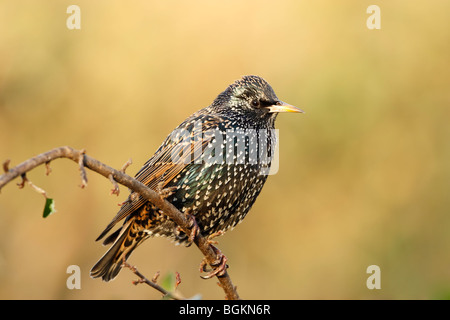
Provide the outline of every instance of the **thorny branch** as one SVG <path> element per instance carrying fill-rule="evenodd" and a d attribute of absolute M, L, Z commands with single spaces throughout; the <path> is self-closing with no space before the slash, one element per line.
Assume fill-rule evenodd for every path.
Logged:
<path fill-rule="evenodd" d="M 67 146 L 56 148 L 29 159 L 25 161 L 13 168 L 9 168 L 9 159 L 3 163 L 3 168 L 6 174 L 0 175 L 0 191 L 7 183 L 20 176 L 26 179 L 26 173 L 40 165 L 45 164 L 49 174 L 49 162 L 59 158 L 66 158 L 78 163 L 82 182 L 81 187 L 83 188 L 87 186 L 87 177 L 85 167 L 102 175 L 106 178 L 119 184 L 126 186 L 135 193 L 140 195 L 162 210 L 168 216 L 187 234 L 191 234 L 191 229 L 192 225 L 191 221 L 174 206 L 160 195 L 159 193 L 124 173 L 128 163 L 120 171 L 110 167 L 95 159 L 86 155 L 84 150 L 77 150 Z M 203 254 L 207 263 L 213 266 L 217 263 L 218 256 L 217 252 L 208 239 L 204 237 L 199 233 L 195 233 L 194 242 Z M 234 300 L 239 299 L 239 296 L 226 270 L 215 275 L 219 281 L 220 287 L 224 290 L 227 299 Z"/>

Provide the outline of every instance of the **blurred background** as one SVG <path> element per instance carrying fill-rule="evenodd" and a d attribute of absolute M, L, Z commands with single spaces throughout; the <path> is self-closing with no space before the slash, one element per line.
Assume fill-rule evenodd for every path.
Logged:
<path fill-rule="evenodd" d="M 270 177 L 258 200 L 243 223 L 219 239 L 219 246 L 229 259 L 229 272 L 243 299 L 450 299 L 450 89 L 450 3 L 446 1 L 293 1 L 209 1 L 110 1 L 0 1 L 0 162 L 11 158 L 11 166 L 52 148 L 64 145 L 86 150 L 89 155 L 118 169 L 131 157 L 134 163 L 126 172 L 133 176 L 172 130 L 190 114 L 207 105 L 233 81 L 248 73 L 264 76 L 281 99 L 306 111 L 305 115 L 281 114 L 276 122 L 280 132 L 280 167 L 277 174 Z M 0 191 L 0 299 L 160 299 L 160 294 L 148 287 L 131 285 L 136 276 L 124 269 L 115 281 L 107 283 L 89 277 L 89 270 L 107 249 L 94 240 L 113 217 L 129 192 L 123 186 L 119 197 L 109 195 L 112 184 L 101 176 L 88 171 L 89 187 L 81 190 L 78 167 L 65 159 L 52 162 L 53 173 L 47 177 L 43 166 L 31 172 L 28 177 L 55 199 L 57 213 L 43 220 L 44 198 L 29 187 L 19 190 L 13 182 Z M 204 299 L 221 299 L 225 296 L 214 280 L 200 280 L 198 269 L 202 256 L 197 247 L 181 248 L 162 238 L 146 240 L 128 260 L 150 279 L 157 270 L 162 276 L 177 271 L 182 275 L 179 289 L 187 298 L 200 293 Z M 366 7 L 376 3 L 381 9 L 381 30 L 368 30 Z M 81 30 L 68 30 L 66 8 L 73 3 L 81 8 Z M 366 267 L 377 264 L 381 270 L 381 290 L 368 290 Z M 66 286 L 68 265 L 81 267 L 81 290 L 69 290 Z"/>

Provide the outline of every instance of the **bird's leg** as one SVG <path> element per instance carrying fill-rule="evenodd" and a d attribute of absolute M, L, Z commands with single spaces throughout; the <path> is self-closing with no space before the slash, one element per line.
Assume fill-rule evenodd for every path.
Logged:
<path fill-rule="evenodd" d="M 177 187 L 175 186 L 173 187 L 163 188 L 164 186 L 164 181 L 163 183 L 162 181 L 158 183 L 156 190 L 158 193 L 161 199 L 164 200 L 174 193 L 177 189 Z"/>
<path fill-rule="evenodd" d="M 224 234 L 224 231 L 220 230 L 218 231 L 213 233 L 208 236 L 207 239 L 208 244 L 209 244 L 213 247 L 215 247 L 211 245 L 215 244 L 218 244 L 218 241 L 212 240 L 213 239 L 220 236 Z M 217 247 L 216 249 L 218 250 Z"/>
<path fill-rule="evenodd" d="M 188 218 L 189 223 L 190 233 L 188 239 L 189 243 L 188 247 L 189 246 L 193 243 L 196 236 L 199 233 L 200 229 L 196 221 L 195 216 L 190 213 L 192 211 L 189 209 L 188 208 L 185 212 L 185 216 L 187 220 Z"/>
<path fill-rule="evenodd" d="M 212 246 L 217 254 L 217 258 L 214 262 L 210 264 L 213 269 L 209 271 L 205 269 L 208 263 L 207 264 L 206 258 L 203 259 L 200 265 L 200 272 L 209 272 L 205 275 L 199 276 L 203 279 L 209 279 L 215 276 L 223 276 L 225 273 L 228 266 L 226 263 L 228 259 L 225 255 L 220 252 L 220 250 L 213 246 Z"/>
<path fill-rule="evenodd" d="M 195 238 L 199 232 L 200 230 L 198 224 L 197 224 L 194 216 L 189 214 L 188 217 L 189 221 L 190 219 L 190 224 L 191 231 L 188 240 L 191 244 L 193 243 Z"/>
<path fill-rule="evenodd" d="M 190 213 L 192 209 L 188 208 L 184 213 L 185 217 L 188 221 L 188 226 L 190 230 L 190 232 L 188 238 L 188 242 L 187 247 L 191 246 L 194 241 L 195 238 L 200 231 L 200 229 L 196 221 L 195 216 Z M 184 231 L 179 227 L 177 227 L 177 233 L 180 233 Z"/>
<path fill-rule="evenodd" d="M 223 276 L 225 273 L 228 266 L 226 263 L 228 259 L 218 248 L 213 245 L 219 243 L 212 239 L 223 234 L 224 232 L 220 230 L 220 231 L 214 233 L 208 236 L 207 240 L 209 245 L 213 249 L 216 254 L 216 260 L 209 264 L 214 269 L 210 271 L 206 270 L 207 262 L 206 258 L 203 259 L 200 264 L 200 272 L 208 272 L 207 274 L 200 277 L 204 279 L 209 279 L 215 276 Z"/>

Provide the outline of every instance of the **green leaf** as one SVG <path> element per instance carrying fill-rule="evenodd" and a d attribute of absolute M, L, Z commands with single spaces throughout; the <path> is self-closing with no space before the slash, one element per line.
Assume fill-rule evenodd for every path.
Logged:
<path fill-rule="evenodd" d="M 54 204 L 54 200 L 50 198 L 46 198 L 46 201 L 43 213 L 43 218 L 47 218 L 47 217 L 55 212 L 56 212 L 55 206 Z"/>
<path fill-rule="evenodd" d="M 161 282 L 161 287 L 170 292 L 174 291 L 175 290 L 176 278 L 175 274 L 172 272 L 171 272 L 164 276 L 164 277 Z"/>

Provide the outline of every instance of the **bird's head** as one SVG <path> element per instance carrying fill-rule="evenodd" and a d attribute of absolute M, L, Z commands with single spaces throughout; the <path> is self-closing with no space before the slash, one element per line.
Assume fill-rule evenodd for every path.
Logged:
<path fill-rule="evenodd" d="M 262 78 L 258 76 L 251 75 L 249 76 L 245 76 L 231 84 L 228 88 L 217 97 L 211 107 L 227 112 L 235 112 L 241 114 L 250 114 L 262 118 L 275 118 L 276 115 L 281 112 L 287 112 L 302 113 L 303 111 L 278 99 L 272 87 Z"/>

